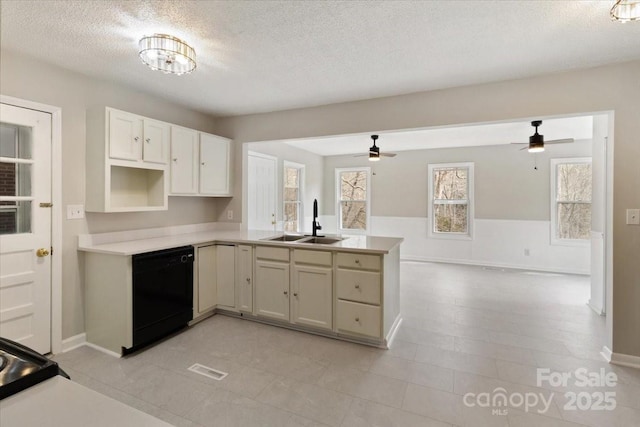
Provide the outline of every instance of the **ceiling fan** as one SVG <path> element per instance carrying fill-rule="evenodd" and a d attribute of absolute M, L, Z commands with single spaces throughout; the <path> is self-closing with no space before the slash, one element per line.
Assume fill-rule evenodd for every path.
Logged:
<path fill-rule="evenodd" d="M 369 149 L 368 154 L 358 154 L 353 157 L 359 157 L 368 156 L 370 161 L 379 161 L 381 157 L 394 157 L 397 155 L 394 153 L 380 153 L 380 148 L 376 144 L 376 140 L 380 137 L 377 135 L 371 135 L 371 139 L 373 140 L 373 145 Z"/>
<path fill-rule="evenodd" d="M 520 149 L 523 150 L 527 149 L 531 153 L 536 153 L 543 152 L 545 143 L 544 136 L 538 133 L 538 127 L 542 125 L 541 119 L 536 121 L 532 121 L 531 124 L 535 129 L 535 133 L 529 137 L 529 143 L 523 143 L 515 142 L 511 144 L 528 144 L 528 146 Z M 574 142 L 574 138 L 569 138 L 565 139 L 561 139 L 546 141 L 546 144 L 551 144 L 570 143 Z"/>

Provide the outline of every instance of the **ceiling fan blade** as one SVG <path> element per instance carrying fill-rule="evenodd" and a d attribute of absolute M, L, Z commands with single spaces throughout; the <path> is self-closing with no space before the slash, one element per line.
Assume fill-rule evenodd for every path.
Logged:
<path fill-rule="evenodd" d="M 394 153 L 386 153 L 382 152 L 384 153 L 380 153 L 380 156 L 389 157 L 394 157 L 398 154 Z"/>
<path fill-rule="evenodd" d="M 527 146 L 520 149 L 519 150 L 519 151 L 528 150 L 529 149 L 528 144 Z"/>
<path fill-rule="evenodd" d="M 368 157 L 370 155 L 367 153 L 363 154 L 356 154 L 351 157 L 366 157 L 364 156 Z"/>
<path fill-rule="evenodd" d="M 523 144 L 527 144 L 527 145 L 530 143 L 526 142 L 511 142 L 511 144 L 521 145 Z"/>
<path fill-rule="evenodd" d="M 572 138 L 568 138 L 566 139 L 560 139 L 556 140 L 544 141 L 545 144 L 555 144 L 566 143 L 570 143 L 574 142 L 574 139 Z"/>

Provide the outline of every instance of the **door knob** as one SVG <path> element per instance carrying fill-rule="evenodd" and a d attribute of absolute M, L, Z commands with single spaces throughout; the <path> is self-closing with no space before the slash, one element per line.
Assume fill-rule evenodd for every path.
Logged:
<path fill-rule="evenodd" d="M 39 257 L 45 257 L 49 255 L 49 250 L 45 248 L 39 248 L 38 250 L 37 248 L 36 255 Z"/>

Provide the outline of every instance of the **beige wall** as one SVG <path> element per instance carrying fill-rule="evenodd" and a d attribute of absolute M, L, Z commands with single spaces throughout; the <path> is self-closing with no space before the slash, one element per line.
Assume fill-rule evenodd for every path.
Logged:
<path fill-rule="evenodd" d="M 520 150 L 520 146 L 507 145 L 407 151 L 399 152 L 395 158 L 373 163 L 366 158 L 355 158 L 351 156 L 333 156 L 325 158 L 323 213 L 327 215 L 335 215 L 335 168 L 359 166 L 371 166 L 373 175 L 371 185 L 371 216 L 427 217 L 427 165 L 433 163 L 474 162 L 474 203 L 475 219 L 539 220 L 548 221 L 550 217 L 550 158 L 591 156 L 591 141 L 571 144 L 565 144 L 549 147 L 542 153 L 535 155 Z M 534 158 L 538 169 L 534 171 Z M 387 151 L 392 151 L 392 147 L 387 147 Z"/>
<path fill-rule="evenodd" d="M 219 132 L 240 142 L 273 140 L 432 126 L 527 118 L 542 118 L 546 116 L 615 110 L 614 132 L 615 148 L 614 160 L 613 263 L 613 297 L 607 302 L 613 306 L 613 334 L 608 343 L 614 352 L 640 356 L 640 265 L 637 261 L 640 244 L 640 226 L 625 226 L 625 208 L 640 208 L 640 101 L 640 61 L 625 63 L 532 78 L 339 104 L 303 109 L 219 119 L 217 123 Z M 229 207 L 241 212 L 241 185 L 235 186 L 236 196 Z M 236 167 L 241 167 L 241 147 L 237 144 Z"/>
<path fill-rule="evenodd" d="M 109 106 L 165 121 L 208 132 L 216 133 L 211 117 L 155 97 L 105 81 L 94 79 L 2 50 L 0 65 L 0 90 L 2 94 L 62 108 L 62 200 L 64 207 L 68 204 L 85 204 L 85 113 L 88 108 L 98 106 Z M 173 198 L 169 198 L 169 210 L 165 212 L 104 214 L 87 213 L 85 220 L 63 220 L 63 246 L 61 251 L 63 268 L 62 275 L 63 297 L 62 330 L 63 339 L 84 332 L 83 289 L 81 254 L 77 252 L 77 234 L 92 233 L 216 221 L 221 204 L 226 202 L 208 198 Z"/>

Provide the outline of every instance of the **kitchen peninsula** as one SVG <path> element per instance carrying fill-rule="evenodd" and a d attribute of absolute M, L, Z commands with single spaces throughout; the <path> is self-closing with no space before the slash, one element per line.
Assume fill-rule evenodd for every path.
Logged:
<path fill-rule="evenodd" d="M 121 356 L 133 347 L 133 258 L 139 255 L 161 250 L 190 246 L 194 246 L 193 289 L 193 323 L 217 313 L 388 349 L 401 322 L 399 290 L 399 250 L 402 238 L 367 236 L 329 236 L 318 238 L 267 231 L 224 229 L 217 223 L 163 228 L 79 236 L 79 250 L 84 253 L 85 265 L 86 331 L 89 343 Z"/>

